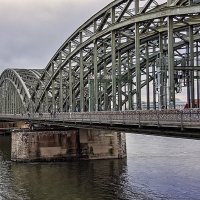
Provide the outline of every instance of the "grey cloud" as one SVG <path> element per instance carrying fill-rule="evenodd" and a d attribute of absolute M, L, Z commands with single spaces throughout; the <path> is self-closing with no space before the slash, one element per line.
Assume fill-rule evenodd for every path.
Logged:
<path fill-rule="evenodd" d="M 41 1 L 37 0 L 33 1 L 34 0 L 0 0 L 0 72 L 9 67 L 32 68 L 44 68 L 53 55 L 62 44 L 75 30 L 95 13 L 106 5 L 112 1 L 106 0 L 86 0 L 82 1 L 74 0 L 61 0 L 53 1 L 45 0 Z"/>

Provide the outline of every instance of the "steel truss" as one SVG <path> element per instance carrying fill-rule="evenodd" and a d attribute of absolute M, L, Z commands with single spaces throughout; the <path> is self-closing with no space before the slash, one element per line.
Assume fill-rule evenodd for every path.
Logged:
<path fill-rule="evenodd" d="M 1 112 L 11 113 L 16 112 L 22 108 L 22 110 L 32 112 L 54 112 L 95 111 L 122 110 L 176 108 L 176 95 L 181 92 L 183 87 L 186 87 L 188 107 L 199 107 L 199 100 L 196 104 L 195 99 L 199 99 L 200 92 L 199 83 L 200 68 L 199 64 L 200 32 L 200 7 L 198 0 L 168 0 L 165 4 L 160 4 L 154 0 L 115 0 L 92 17 L 74 32 L 58 50 L 49 62 L 45 69 L 40 71 L 26 70 L 5 70 L 1 76 L 0 82 L 2 103 Z M 7 102 L 16 102 L 13 106 Z"/>
<path fill-rule="evenodd" d="M 26 113 L 31 102 L 30 103 L 31 96 L 34 92 L 36 85 L 40 80 L 41 75 L 43 72 L 43 70 L 20 69 L 7 69 L 1 74 L 0 81 L 0 113 L 21 114 Z"/>

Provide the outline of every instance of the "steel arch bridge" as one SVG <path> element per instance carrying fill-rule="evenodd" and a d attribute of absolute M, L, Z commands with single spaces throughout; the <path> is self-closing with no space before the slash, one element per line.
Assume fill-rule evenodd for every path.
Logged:
<path fill-rule="evenodd" d="M 176 100 L 178 93 L 182 92 L 182 88 L 185 87 L 186 93 L 186 100 L 189 108 L 197 106 L 200 107 L 198 99 L 200 95 L 200 13 L 200 0 L 168 0 L 162 4 L 155 0 L 115 0 L 93 16 L 75 31 L 56 52 L 47 65 L 45 69 L 38 70 L 30 69 L 7 69 L 1 74 L 0 81 L 0 113 L 6 113 L 43 112 L 68 112 L 79 111 L 83 112 L 102 111 L 117 111 L 141 109 L 145 109 L 176 108 Z"/>

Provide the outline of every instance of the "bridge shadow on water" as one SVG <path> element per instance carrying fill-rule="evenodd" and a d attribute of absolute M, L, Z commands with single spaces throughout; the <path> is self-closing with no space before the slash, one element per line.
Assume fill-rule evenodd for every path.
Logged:
<path fill-rule="evenodd" d="M 11 158 L 11 136 L 9 135 L 3 136 L 5 135 L 0 135 L 0 157 L 1 157 L 0 159 L 5 161 L 9 161 Z"/>

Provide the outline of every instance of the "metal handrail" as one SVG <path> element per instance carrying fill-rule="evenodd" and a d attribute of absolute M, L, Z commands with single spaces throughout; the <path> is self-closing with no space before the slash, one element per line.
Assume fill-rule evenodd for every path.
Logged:
<path fill-rule="evenodd" d="M 0 114 L 0 119 L 12 119 L 40 121 L 42 120 L 45 121 L 64 122 L 83 123 L 94 124 L 92 123 L 111 124 L 134 125 L 142 126 L 143 124 L 147 124 L 156 126 L 169 125 L 176 125 L 181 127 L 182 130 L 185 125 L 190 126 L 196 125 L 200 127 L 200 109 L 187 109 L 183 110 L 146 110 L 116 111 L 112 111 L 90 112 L 70 112 L 54 113 L 53 115 L 49 113 L 44 113 L 40 114 L 36 113 L 28 113 L 23 115 L 17 114 Z"/>

